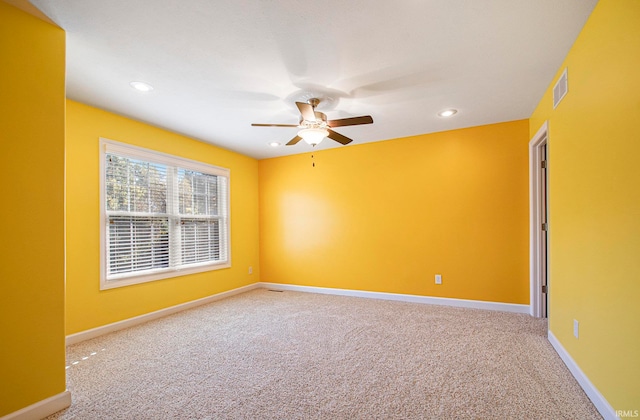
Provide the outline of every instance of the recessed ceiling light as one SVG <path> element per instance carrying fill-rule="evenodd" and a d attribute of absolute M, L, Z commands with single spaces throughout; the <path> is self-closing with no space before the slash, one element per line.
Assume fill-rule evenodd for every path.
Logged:
<path fill-rule="evenodd" d="M 271 142 L 270 141 L 269 146 L 273 147 L 277 147 L 281 145 L 281 143 L 277 142 Z"/>
<path fill-rule="evenodd" d="M 144 92 L 148 92 L 154 90 L 153 86 L 152 86 L 147 83 L 139 81 L 132 81 L 131 83 L 130 81 L 130 86 L 139 91 Z"/>
<path fill-rule="evenodd" d="M 438 113 L 438 116 L 443 117 L 448 117 L 452 116 L 457 113 L 457 110 L 455 109 L 446 109 L 448 110 L 444 110 Z"/>

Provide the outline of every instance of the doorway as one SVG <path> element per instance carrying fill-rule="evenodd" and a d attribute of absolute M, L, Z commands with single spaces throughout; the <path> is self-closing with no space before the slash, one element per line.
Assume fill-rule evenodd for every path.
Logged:
<path fill-rule="evenodd" d="M 548 255 L 549 222 L 548 217 L 548 172 L 549 168 L 548 157 L 548 125 L 546 121 L 529 143 L 530 175 L 530 314 L 535 317 L 547 318 L 549 312 L 548 303 L 549 294 Z"/>

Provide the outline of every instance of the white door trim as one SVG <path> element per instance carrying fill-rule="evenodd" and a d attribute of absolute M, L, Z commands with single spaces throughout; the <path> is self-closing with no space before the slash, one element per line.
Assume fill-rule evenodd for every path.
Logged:
<path fill-rule="evenodd" d="M 540 198 L 542 187 L 540 180 L 541 178 L 541 168 L 540 163 L 542 159 L 542 146 L 547 144 L 548 134 L 548 123 L 546 120 L 538 131 L 529 142 L 530 196 L 530 314 L 535 317 L 544 317 L 543 297 L 541 288 L 542 284 L 542 271 L 544 263 L 542 252 L 542 242 L 544 238 L 540 228 L 542 221 Z"/>

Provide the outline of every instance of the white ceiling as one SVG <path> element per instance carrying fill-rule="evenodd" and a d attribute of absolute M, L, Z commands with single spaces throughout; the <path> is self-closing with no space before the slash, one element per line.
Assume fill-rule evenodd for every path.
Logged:
<path fill-rule="evenodd" d="M 258 159 L 312 151 L 306 143 L 275 148 L 267 145 L 274 140 L 283 144 L 296 135 L 296 128 L 251 127 L 251 123 L 297 123 L 299 114 L 293 102 L 318 97 L 325 99 L 318 108 L 332 119 L 371 114 L 375 124 L 337 128 L 338 132 L 354 139 L 350 145 L 480 125 L 529 118 L 598 0 L 326 0 L 322 1 L 296 0 L 30 0 L 67 32 L 67 94 L 70 98 L 196 138 Z M 143 94 L 129 87 L 131 81 L 146 81 L 156 89 Z M 451 107 L 460 111 L 449 120 L 436 116 L 440 110 Z M 344 146 L 326 139 L 316 149 Z"/>

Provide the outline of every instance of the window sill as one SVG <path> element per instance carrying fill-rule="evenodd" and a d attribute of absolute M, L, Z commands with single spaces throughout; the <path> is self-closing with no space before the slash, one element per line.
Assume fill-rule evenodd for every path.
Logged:
<path fill-rule="evenodd" d="M 144 283 L 183 276 L 222 269 L 230 268 L 231 264 L 230 261 L 219 263 L 209 264 L 168 271 L 163 271 L 158 273 L 154 273 L 138 275 L 134 275 L 117 279 L 108 280 L 101 277 L 100 290 L 106 290 L 134 285 Z"/>

